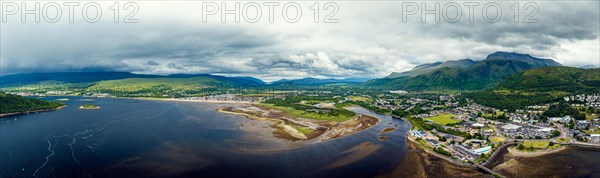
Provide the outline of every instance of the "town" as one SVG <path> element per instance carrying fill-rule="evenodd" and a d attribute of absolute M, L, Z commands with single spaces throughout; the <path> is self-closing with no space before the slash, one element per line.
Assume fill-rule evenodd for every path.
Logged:
<path fill-rule="evenodd" d="M 499 148 L 503 145 L 511 144 L 515 147 L 530 151 L 552 149 L 561 144 L 589 144 L 600 145 L 600 94 L 575 95 L 566 97 L 557 102 L 534 105 L 512 111 L 483 106 L 461 96 L 437 94 L 423 94 L 415 95 L 403 90 L 375 94 L 356 91 L 339 92 L 324 90 L 282 90 L 280 91 L 256 91 L 256 93 L 246 93 L 231 91 L 225 91 L 202 96 L 176 97 L 166 97 L 165 99 L 184 101 L 211 102 L 257 103 L 270 99 L 277 98 L 284 99 L 289 96 L 305 96 L 322 99 L 332 103 L 321 102 L 307 103 L 319 107 L 347 106 L 349 104 L 359 105 L 368 109 L 385 114 L 389 114 L 412 124 L 413 129 L 408 132 L 409 138 L 441 156 L 445 156 L 457 162 L 467 164 L 483 164 Z M 72 91 L 51 90 L 43 92 L 22 91 L 9 93 L 25 96 L 38 96 L 36 97 L 75 95 L 87 97 L 115 97 L 108 93 Z"/>

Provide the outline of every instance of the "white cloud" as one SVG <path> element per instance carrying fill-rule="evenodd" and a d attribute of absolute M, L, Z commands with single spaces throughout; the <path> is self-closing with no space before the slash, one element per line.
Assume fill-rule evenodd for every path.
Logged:
<path fill-rule="evenodd" d="M 201 23 L 201 2 L 190 2 L 147 1 L 138 3 L 141 11 L 135 16 L 141 21 L 136 24 L 114 23 L 108 15 L 96 24 L 84 23 L 81 18 L 78 23 L 21 23 L 13 18 L 1 26 L 0 74 L 50 71 L 89 70 L 110 70 L 165 74 L 172 73 L 211 73 L 227 75 L 245 75 L 257 77 L 270 81 L 285 78 L 320 77 L 383 77 L 392 72 L 404 71 L 422 63 L 469 58 L 480 59 L 495 51 L 512 51 L 553 58 L 566 65 L 580 66 L 590 64 L 598 64 L 600 47 L 598 10 L 600 1 L 557 2 L 539 2 L 539 23 L 514 23 L 508 7 L 511 3 L 500 2 L 505 8 L 502 21 L 492 24 L 477 17 L 475 23 L 469 23 L 466 15 L 460 23 L 421 23 L 418 15 L 406 23 L 402 23 L 401 2 L 336 2 L 341 9 L 335 16 L 340 23 L 314 23 L 312 13 L 308 8 L 313 2 L 299 2 L 304 9 L 302 20 L 294 24 L 283 21 L 279 15 L 275 17 L 276 23 L 267 23 L 265 10 L 262 21 L 258 23 L 221 23 L 219 15 L 209 19 L 209 23 Z M 102 5 L 113 5 L 102 1 Z M 327 12 L 322 12 L 322 19 Z"/>

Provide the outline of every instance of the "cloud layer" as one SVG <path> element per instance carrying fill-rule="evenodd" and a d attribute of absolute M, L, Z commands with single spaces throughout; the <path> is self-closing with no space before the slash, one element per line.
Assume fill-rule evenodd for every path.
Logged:
<path fill-rule="evenodd" d="M 525 8 L 525 3 L 519 4 L 519 22 L 515 22 L 514 13 L 510 9 L 514 2 L 498 2 L 502 11 L 502 17 L 495 23 L 486 22 L 482 8 L 490 1 L 480 2 L 473 12 L 474 21 L 470 22 L 468 8 L 463 2 L 457 2 L 461 7 L 461 20 L 454 23 L 445 21 L 443 17 L 436 23 L 433 16 L 426 16 L 427 22 L 422 22 L 420 13 L 407 17 L 407 21 L 403 23 L 403 2 L 337 2 L 339 10 L 334 17 L 339 23 L 322 23 L 322 19 L 332 11 L 324 10 L 321 2 L 320 23 L 313 22 L 314 12 L 309 9 L 315 2 L 297 2 L 303 8 L 301 20 L 296 23 L 286 22 L 281 15 L 274 15 L 274 23 L 267 22 L 267 8 L 263 5 L 261 19 L 258 23 L 236 22 L 229 16 L 230 20 L 223 24 L 219 15 L 209 16 L 207 24 L 202 21 L 202 2 L 137 2 L 140 9 L 135 18 L 139 19 L 139 24 L 113 23 L 112 15 L 108 8 L 113 3 L 99 3 L 103 9 L 102 19 L 96 23 L 87 23 L 75 14 L 75 23 L 68 23 L 66 16 L 59 23 L 34 22 L 20 23 L 20 16 L 8 16 L 7 23 L 1 23 L 0 74 L 54 71 L 84 71 L 105 70 L 160 74 L 183 73 L 207 73 L 236 76 L 253 76 L 269 81 L 286 78 L 318 77 L 322 78 L 367 77 L 382 77 L 390 73 L 408 70 L 421 63 L 468 58 L 481 59 L 495 51 L 512 51 L 552 58 L 569 66 L 600 65 L 599 1 L 566 1 L 534 2 L 538 9 L 534 16 L 538 23 L 524 23 L 525 16 L 534 11 Z M 435 6 L 435 2 L 426 2 L 425 6 L 431 8 Z M 284 3 L 274 9 L 279 14 Z M 441 8 L 449 3 L 439 1 Z M 448 14 L 459 12 L 449 9 Z M 422 8 L 423 4 L 415 3 Z M 242 6 L 249 2 L 241 2 Z"/>

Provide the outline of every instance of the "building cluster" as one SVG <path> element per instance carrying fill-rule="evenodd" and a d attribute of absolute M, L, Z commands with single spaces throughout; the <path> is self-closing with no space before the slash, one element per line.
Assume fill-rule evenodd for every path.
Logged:
<path fill-rule="evenodd" d="M 564 100 L 570 103 L 573 103 L 570 105 L 577 107 L 581 107 L 585 106 L 587 107 L 592 106 L 590 107 L 600 108 L 600 94 L 580 94 L 582 95 L 577 95 L 564 97 Z"/>
<path fill-rule="evenodd" d="M 437 149 L 441 148 L 451 153 L 452 157 L 464 161 L 472 161 L 481 158 L 483 154 L 489 154 L 492 150 L 492 145 L 487 140 L 473 139 L 464 140 L 464 138 L 442 133 L 435 133 L 434 131 L 410 130 L 409 133 L 411 137 L 422 140 L 433 148 Z M 439 137 L 443 137 L 444 141 L 440 141 Z"/>
<path fill-rule="evenodd" d="M 509 123 L 507 124 L 502 124 L 496 125 L 500 130 L 503 135 L 510 138 L 523 139 L 534 139 L 551 138 L 552 136 L 552 131 L 557 130 L 551 127 L 544 127 L 529 125 L 524 124 L 518 125 L 515 123 Z"/>
<path fill-rule="evenodd" d="M 212 102 L 241 102 L 254 103 L 265 99 L 265 97 L 261 96 L 247 96 L 235 94 L 221 94 L 217 95 L 213 95 L 197 97 L 192 97 L 180 98 L 178 99 L 185 100 L 195 101 Z M 278 97 L 276 96 L 269 96 L 272 97 Z M 284 96 L 279 96 L 282 97 Z"/>

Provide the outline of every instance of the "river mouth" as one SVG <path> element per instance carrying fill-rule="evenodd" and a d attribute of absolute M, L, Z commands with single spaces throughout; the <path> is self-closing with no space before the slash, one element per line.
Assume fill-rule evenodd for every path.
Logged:
<path fill-rule="evenodd" d="M 308 144 L 297 141 L 288 141 L 273 137 L 273 130 L 267 123 L 249 120 L 242 116 L 220 113 L 215 110 L 228 104 L 136 100 L 128 102 L 119 102 L 110 98 L 101 98 L 92 100 L 76 97 L 65 102 L 70 106 L 79 106 L 89 104 L 100 106 L 98 110 L 85 110 L 74 107 L 67 107 L 58 111 L 9 117 L 0 120 L 1 177 L 10 177 L 185 177 L 338 177 L 342 176 L 359 177 L 371 177 L 390 170 L 402 160 L 406 149 L 405 134 L 409 126 L 400 120 L 370 112 L 361 108 L 352 108 L 353 111 L 378 117 L 381 121 L 376 125 L 356 133 L 324 142 Z M 397 129 L 392 132 L 381 134 L 381 130 L 391 126 Z M 379 136 L 394 138 L 389 141 L 378 140 Z M 354 152 L 346 152 L 358 147 Z"/>

